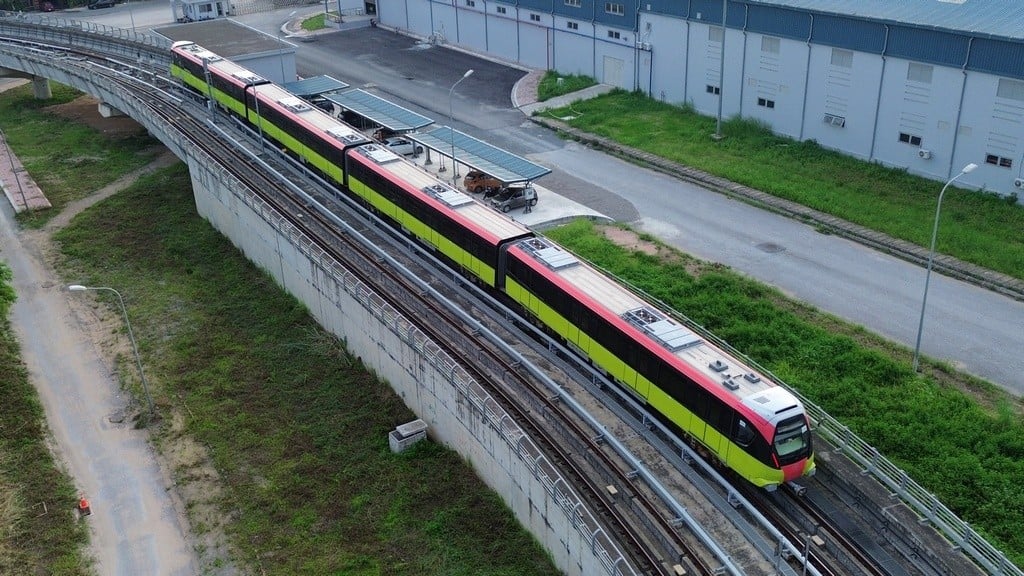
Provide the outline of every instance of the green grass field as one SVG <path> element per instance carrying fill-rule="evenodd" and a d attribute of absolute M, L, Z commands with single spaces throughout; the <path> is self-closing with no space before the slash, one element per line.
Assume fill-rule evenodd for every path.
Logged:
<path fill-rule="evenodd" d="M 577 75 L 564 75 L 548 70 L 537 86 L 538 97 L 538 101 L 545 101 L 555 97 L 582 90 L 596 84 L 595 80 L 589 76 Z"/>
<path fill-rule="evenodd" d="M 307 18 L 303 19 L 301 23 L 301 29 L 308 31 L 315 31 L 327 28 L 326 19 L 326 14 L 317 14 Z"/>
<path fill-rule="evenodd" d="M 715 131 L 715 118 L 620 90 L 589 100 L 574 103 L 572 107 L 543 112 L 554 117 L 574 116 L 569 125 L 813 208 L 927 248 L 930 242 L 938 195 L 944 183 L 913 176 L 903 170 L 888 168 L 823 149 L 814 142 L 799 142 L 775 135 L 755 122 L 733 119 L 723 122 L 724 139 L 717 142 L 710 137 Z M 1024 276 L 1024 207 L 1004 197 L 950 187 L 943 201 L 937 251 L 1019 278 Z"/>
<path fill-rule="evenodd" d="M 70 88 L 56 83 L 51 83 L 53 98 L 39 101 L 34 97 L 30 83 L 5 92 L 0 99 L 0 127 L 25 168 L 31 174 L 53 206 L 53 210 L 20 215 L 19 220 L 24 226 L 39 227 L 66 205 L 99 189 L 123 175 L 148 163 L 155 155 L 159 142 L 143 134 L 128 138 L 107 138 L 84 124 L 66 121 L 47 112 L 45 108 L 70 102 L 82 94 Z"/>

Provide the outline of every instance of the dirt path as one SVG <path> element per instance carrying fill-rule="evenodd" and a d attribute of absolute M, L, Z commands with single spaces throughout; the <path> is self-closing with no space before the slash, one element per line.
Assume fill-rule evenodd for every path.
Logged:
<path fill-rule="evenodd" d="M 153 163 L 68 208 L 40 231 L 19 230 L 12 207 L 4 201 L 0 207 L 0 258 L 12 268 L 14 289 L 18 298 L 11 310 L 11 321 L 33 384 L 38 390 L 56 446 L 53 450 L 69 471 L 80 491 L 91 500 L 93 514 L 83 520 L 90 525 L 91 553 L 96 562 L 96 573 L 106 576 L 169 575 L 192 576 L 201 570 L 180 501 L 176 503 L 172 483 L 154 456 L 146 430 L 137 430 L 125 415 L 130 398 L 121 390 L 108 352 L 100 349 L 96 342 L 117 333 L 125 352 L 131 354 L 118 317 L 111 318 L 106 309 L 95 304 L 97 298 L 112 296 L 106 293 L 69 293 L 50 265 L 53 249 L 49 234 L 65 225 L 76 214 L 134 181 L 140 175 L 176 161 L 168 152 Z"/>

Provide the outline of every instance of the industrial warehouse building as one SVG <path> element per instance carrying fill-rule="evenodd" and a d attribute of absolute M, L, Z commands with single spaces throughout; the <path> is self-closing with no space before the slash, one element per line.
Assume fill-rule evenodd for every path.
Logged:
<path fill-rule="evenodd" d="M 720 97 L 723 117 L 740 116 L 762 120 L 778 133 L 801 140 L 815 140 L 825 147 L 939 180 L 947 180 L 972 161 L 980 167 L 957 181 L 963 185 L 1007 195 L 1022 192 L 1024 177 L 1024 1 L 1005 0 L 729 0 L 723 34 L 723 0 L 522 0 L 506 3 L 490 0 L 377 0 L 380 23 L 536 68 L 592 76 L 601 82 L 648 93 L 652 97 L 674 104 L 691 103 L 701 114 L 718 115 Z"/>

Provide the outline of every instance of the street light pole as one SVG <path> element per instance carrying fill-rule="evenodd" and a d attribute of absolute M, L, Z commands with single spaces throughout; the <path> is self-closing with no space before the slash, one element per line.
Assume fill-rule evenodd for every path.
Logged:
<path fill-rule="evenodd" d="M 464 80 L 474 73 L 474 69 L 470 69 L 465 72 L 463 76 L 452 85 L 449 95 L 449 121 L 451 148 L 452 168 L 452 177 L 453 185 L 455 184 L 459 175 L 457 171 L 457 166 L 455 154 L 454 139 L 453 114 L 453 94 L 456 87 Z"/>
<path fill-rule="evenodd" d="M 277 35 L 280 53 L 279 51 L 281 74 L 281 84 L 287 83 L 287 79 L 285 78 L 284 57 L 284 52 L 283 41 L 281 37 L 281 31 L 279 27 Z M 284 26 L 286 26 L 291 19 L 297 12 L 297 10 L 292 10 L 287 16 Z"/>
<path fill-rule="evenodd" d="M 146 396 L 151 417 L 155 414 L 154 405 L 148 389 L 147 382 L 145 378 L 141 359 L 133 333 L 124 301 L 120 293 L 115 289 L 108 287 L 91 287 L 80 285 L 71 285 L 68 287 L 70 291 L 84 291 L 88 290 L 113 292 L 117 296 L 122 312 L 132 346 L 144 392 Z"/>
<path fill-rule="evenodd" d="M 927 266 L 926 280 L 925 284 L 913 359 L 912 368 L 915 373 L 919 370 L 920 348 L 931 272 L 932 272 L 934 255 L 942 201 L 945 193 L 948 187 L 961 176 L 971 172 L 977 168 L 976 163 L 969 163 L 956 175 L 946 182 L 940 192 L 938 199 L 933 228 Z"/>

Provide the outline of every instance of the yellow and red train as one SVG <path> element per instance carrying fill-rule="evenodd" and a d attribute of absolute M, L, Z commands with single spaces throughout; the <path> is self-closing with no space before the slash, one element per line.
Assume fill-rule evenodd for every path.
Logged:
<path fill-rule="evenodd" d="M 242 67 L 189 41 L 173 45 L 171 73 L 187 86 L 243 120 L 329 180 L 429 246 L 462 271 L 507 298 L 645 403 L 654 415 L 753 484 L 769 489 L 815 472 L 810 425 L 804 407 L 793 394 L 627 288 L 544 237 L 479 202 L 362 135 L 347 124 Z"/>

